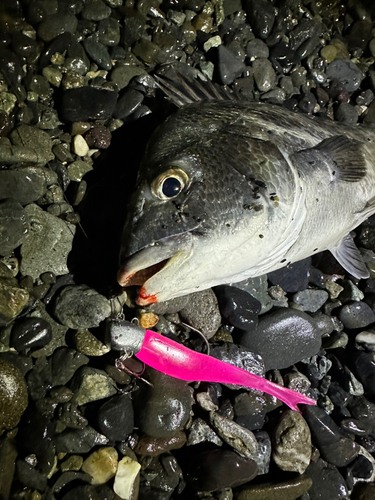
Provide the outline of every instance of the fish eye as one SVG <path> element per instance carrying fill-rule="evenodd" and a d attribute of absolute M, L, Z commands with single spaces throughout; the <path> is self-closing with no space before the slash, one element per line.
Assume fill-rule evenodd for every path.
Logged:
<path fill-rule="evenodd" d="M 158 198 L 162 200 L 166 200 L 171 199 L 175 197 L 183 190 L 186 185 L 188 181 L 188 177 L 186 173 L 182 170 L 178 168 L 171 168 L 161 174 L 152 182 L 151 187 L 152 193 Z"/>

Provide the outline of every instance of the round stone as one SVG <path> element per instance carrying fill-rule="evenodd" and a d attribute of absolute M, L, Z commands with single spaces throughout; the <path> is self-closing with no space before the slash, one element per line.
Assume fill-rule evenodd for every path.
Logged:
<path fill-rule="evenodd" d="M 0 359 L 0 436 L 5 430 L 12 429 L 18 425 L 20 419 L 28 404 L 28 398 L 26 382 L 19 369 L 12 365 Z"/>
<path fill-rule="evenodd" d="M 50 324 L 45 320 L 41 318 L 25 318 L 27 319 L 22 319 L 16 322 L 12 329 L 10 340 L 10 344 L 18 351 L 22 351 L 26 349 L 34 349 L 42 347 L 48 344 L 52 339 L 52 329 Z"/>
<path fill-rule="evenodd" d="M 134 424 L 134 414 L 132 401 L 127 395 L 124 394 L 120 395 L 116 395 L 112 397 L 100 407 L 97 414 L 98 430 L 112 441 L 125 441 L 129 435 L 133 432 Z"/>

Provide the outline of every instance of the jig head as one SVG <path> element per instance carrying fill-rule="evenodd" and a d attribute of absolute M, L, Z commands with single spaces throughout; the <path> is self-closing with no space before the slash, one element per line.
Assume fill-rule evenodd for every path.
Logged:
<path fill-rule="evenodd" d="M 112 320 L 107 323 L 107 331 L 108 343 L 112 349 L 135 355 L 140 360 L 151 367 L 167 375 L 186 381 L 202 381 L 218 383 L 235 384 L 260 390 L 278 398 L 292 409 L 299 412 L 298 404 L 317 405 L 315 400 L 297 392 L 278 385 L 254 374 L 205 354 L 198 353 L 174 341 L 155 332 L 141 327 L 125 320 Z"/>

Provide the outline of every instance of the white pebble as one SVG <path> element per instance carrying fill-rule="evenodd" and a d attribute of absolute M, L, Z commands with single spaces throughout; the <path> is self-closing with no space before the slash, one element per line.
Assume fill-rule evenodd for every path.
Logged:
<path fill-rule="evenodd" d="M 133 490 L 135 481 L 142 465 L 128 457 L 125 457 L 119 462 L 117 472 L 115 476 L 113 488 L 114 492 L 121 498 L 124 500 L 130 500 Z"/>
<path fill-rule="evenodd" d="M 83 137 L 79 134 L 75 136 L 73 141 L 74 149 L 75 154 L 82 157 L 86 156 L 89 151 L 89 147 L 87 143 Z"/>

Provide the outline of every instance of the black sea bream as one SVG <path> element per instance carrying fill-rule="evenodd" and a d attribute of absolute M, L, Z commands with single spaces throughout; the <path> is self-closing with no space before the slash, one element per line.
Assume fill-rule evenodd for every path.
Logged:
<path fill-rule="evenodd" d="M 236 282 L 267 273 L 326 249 L 330 250 L 343 267 L 356 278 L 368 278 L 368 271 L 348 233 L 375 212 L 375 131 L 364 126 L 348 127 L 328 120 L 295 113 L 281 107 L 255 102 L 221 99 L 184 105 L 158 128 L 148 144 L 139 173 L 137 187 L 129 209 L 129 215 L 124 231 L 118 281 L 123 286 L 134 284 L 142 285 L 136 303 L 143 305 L 166 300 L 224 283 Z"/>

